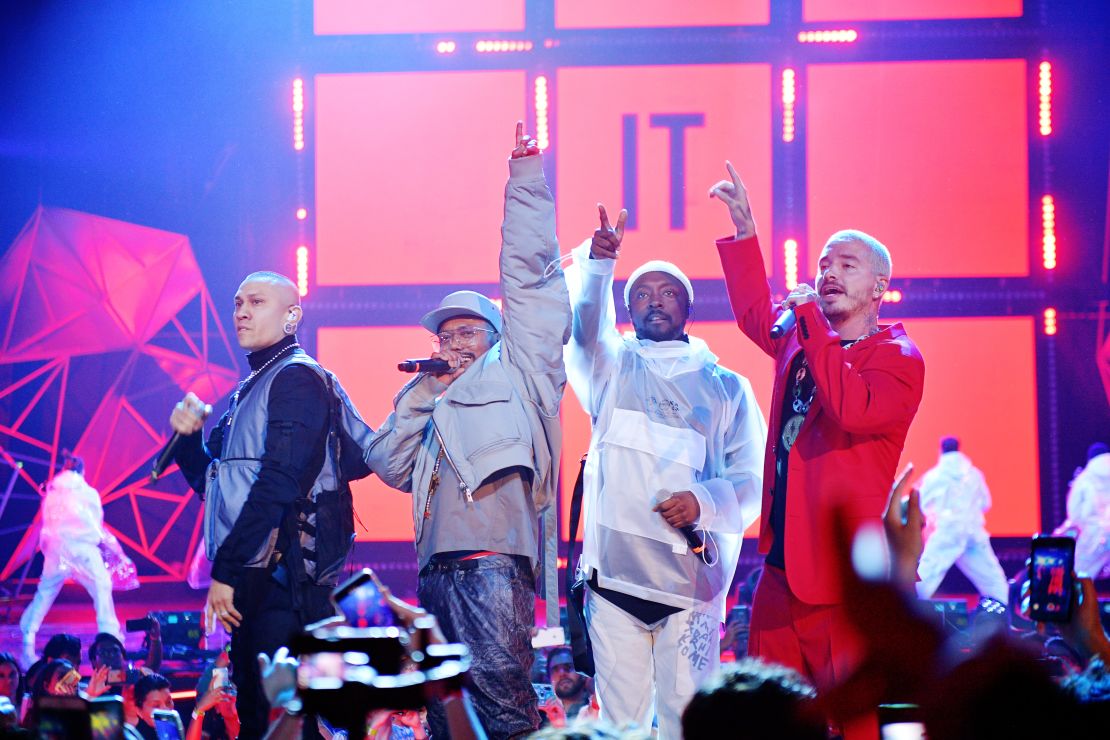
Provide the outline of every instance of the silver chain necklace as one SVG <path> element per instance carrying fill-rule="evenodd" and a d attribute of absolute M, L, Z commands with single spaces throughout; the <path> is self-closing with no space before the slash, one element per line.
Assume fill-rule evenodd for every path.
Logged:
<path fill-rule="evenodd" d="M 257 369 L 252 371 L 244 380 L 240 382 L 232 398 L 232 405 L 236 406 L 241 392 L 249 383 L 269 366 L 284 355 L 289 351 L 300 347 L 299 342 L 295 342 L 281 350 L 273 357 Z"/>

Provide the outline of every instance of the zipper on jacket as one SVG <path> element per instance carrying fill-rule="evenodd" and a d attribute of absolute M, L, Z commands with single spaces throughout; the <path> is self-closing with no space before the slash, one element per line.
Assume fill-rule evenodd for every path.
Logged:
<path fill-rule="evenodd" d="M 437 425 L 433 417 L 432 422 L 436 437 L 444 454 L 445 458 L 453 470 L 459 483 L 459 488 L 465 495 L 468 503 L 473 503 L 472 491 L 466 483 L 461 475 L 448 450 L 443 440 Z"/>

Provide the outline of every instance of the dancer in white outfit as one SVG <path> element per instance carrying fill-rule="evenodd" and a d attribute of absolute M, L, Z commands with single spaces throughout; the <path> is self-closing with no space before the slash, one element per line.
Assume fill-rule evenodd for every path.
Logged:
<path fill-rule="evenodd" d="M 1110 449 L 1104 443 L 1094 443 L 1088 450 L 1086 466 L 1077 473 L 1071 484 L 1067 501 L 1068 520 L 1061 528 L 1070 527 L 1078 532 L 1075 559 L 1075 572 L 1082 577 L 1098 578 L 1102 572 L 1110 567 Z"/>
<path fill-rule="evenodd" d="M 959 442 L 954 436 L 941 439 L 941 453 L 938 464 L 924 475 L 920 490 L 921 508 L 926 517 L 929 536 L 922 554 L 918 571 L 921 581 L 916 585 L 919 598 L 931 598 L 952 565 L 956 564 L 981 594 L 1004 604 L 1008 604 L 1008 588 L 1004 572 L 993 550 L 985 527 L 984 514 L 991 506 L 991 497 L 984 476 L 959 449 Z"/>
<path fill-rule="evenodd" d="M 96 611 L 98 631 L 120 636 L 120 626 L 115 610 L 112 595 L 112 581 L 98 545 L 109 537 L 103 526 L 103 513 L 99 492 L 87 484 L 83 476 L 84 466 L 80 458 L 66 457 L 62 470 L 48 483 L 42 505 L 42 526 L 40 544 L 45 560 L 37 591 L 21 618 L 24 658 L 34 662 L 34 643 L 39 628 L 67 578 L 72 578 L 81 584 L 92 597 Z"/>

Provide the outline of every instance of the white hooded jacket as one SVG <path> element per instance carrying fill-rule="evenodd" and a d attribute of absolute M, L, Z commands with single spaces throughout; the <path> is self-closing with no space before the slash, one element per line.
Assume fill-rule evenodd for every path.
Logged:
<path fill-rule="evenodd" d="M 581 565 L 587 574 L 596 571 L 600 586 L 659 603 L 724 617 L 725 597 L 736 567 L 743 533 L 759 514 L 766 426 L 747 379 L 717 364 L 717 358 L 702 340 L 655 342 L 617 333 L 612 295 L 614 260 L 590 260 L 588 241 L 572 251 L 576 267 L 568 276 L 574 312 L 572 339 L 565 352 L 569 382 L 592 421 L 593 432 L 585 471 L 583 552 Z M 657 502 L 677 491 L 692 491 L 702 511 L 696 528 L 712 533 L 706 538 L 711 566 L 689 551 L 683 535 L 652 509 Z"/>
<path fill-rule="evenodd" d="M 982 472 L 974 466 L 966 455 L 958 450 L 941 454 L 937 465 L 924 474 L 920 491 L 921 508 L 929 523 L 939 531 L 968 533 L 982 529 L 985 525 L 984 513 L 991 508 L 991 495 Z"/>

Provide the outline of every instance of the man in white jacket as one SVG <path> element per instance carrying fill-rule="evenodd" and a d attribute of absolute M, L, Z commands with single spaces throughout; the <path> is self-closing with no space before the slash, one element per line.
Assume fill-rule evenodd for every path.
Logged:
<path fill-rule="evenodd" d="M 625 211 L 611 228 L 603 206 L 599 206 L 601 225 L 592 239 L 572 251 L 581 284 L 572 290 L 573 332 L 566 354 L 569 381 L 592 421 L 592 438 L 585 470 L 583 553 L 580 566 L 590 585 L 585 607 L 596 667 L 596 685 L 602 718 L 615 723 L 636 722 L 647 729 L 656 714 L 661 738 L 681 738 L 680 714 L 700 683 L 719 666 L 719 630 L 744 531 L 759 513 L 766 426 L 747 379 L 719 365 L 704 341 L 684 333 L 694 296 L 691 282 L 673 263 L 650 261 L 632 273 L 624 294 L 635 331 L 622 337 L 617 331 L 612 293 L 615 263 L 624 231 Z M 680 529 L 690 526 L 707 546 L 697 555 Z"/>
<path fill-rule="evenodd" d="M 982 473 L 959 448 L 959 440 L 953 436 L 941 439 L 941 454 L 937 465 L 924 474 L 920 489 L 921 508 L 926 517 L 928 536 L 919 564 L 917 590 L 919 598 L 931 598 L 952 565 L 956 564 L 981 594 L 1004 604 L 1008 604 L 1008 588 L 1005 574 L 993 550 L 985 526 L 984 513 L 992 507 L 990 493 Z"/>

